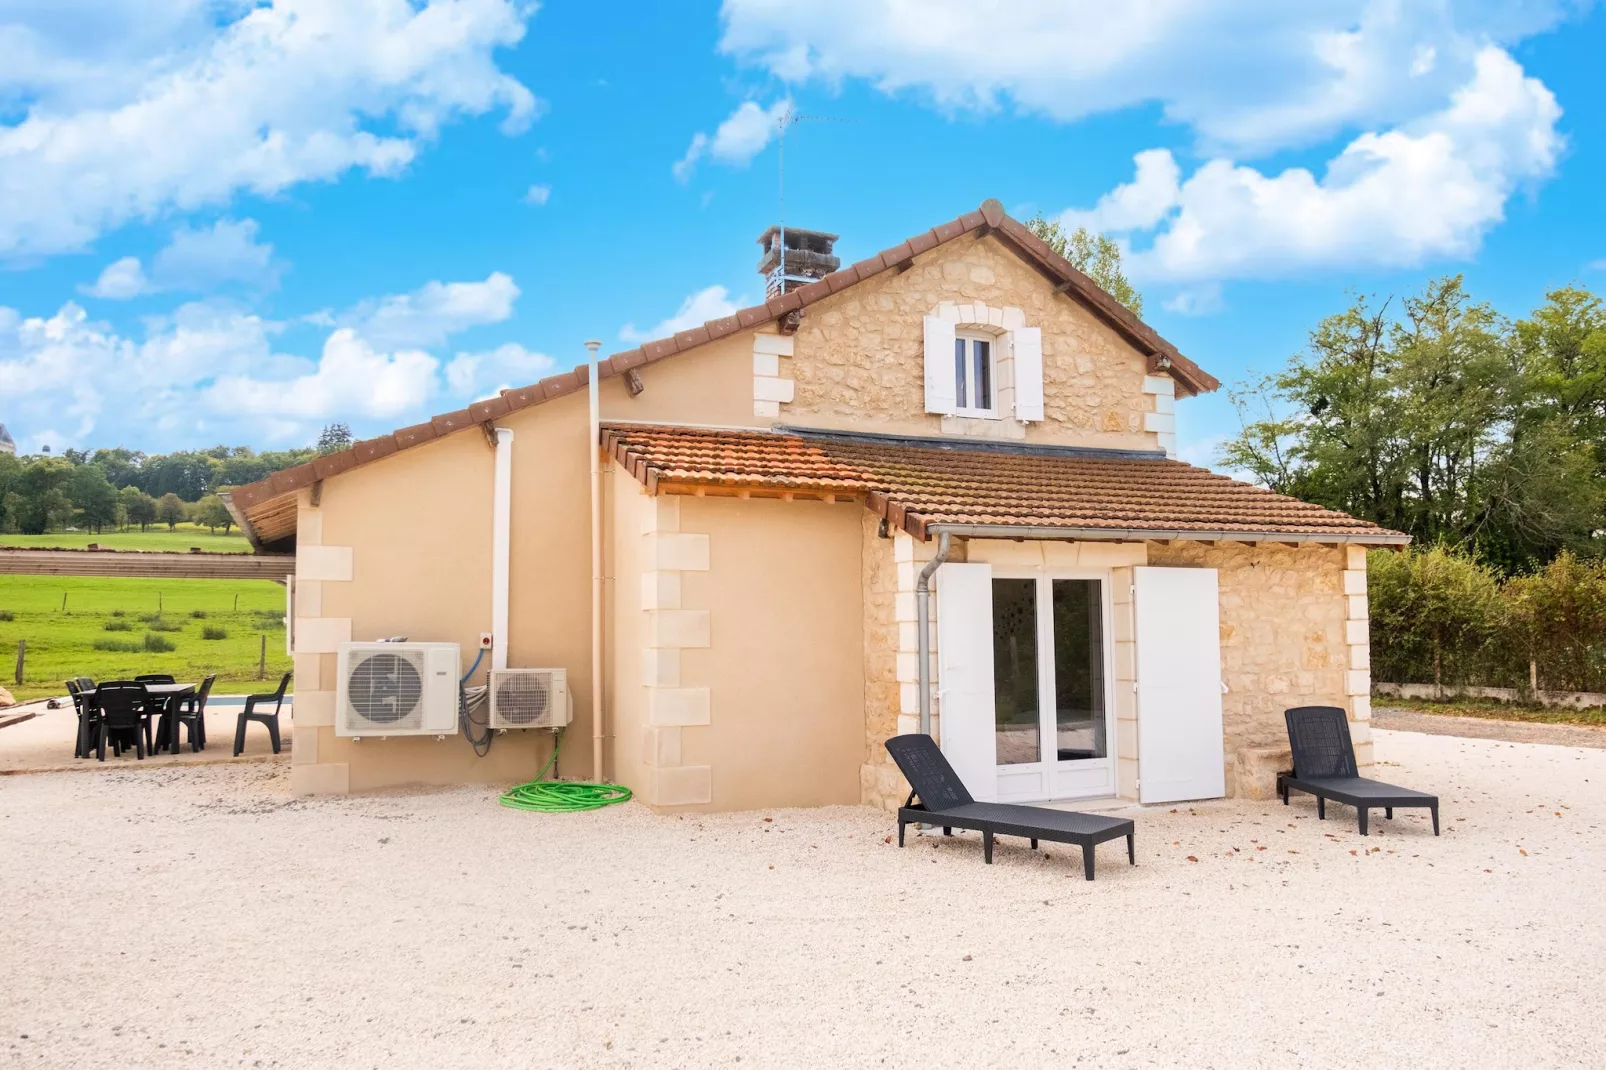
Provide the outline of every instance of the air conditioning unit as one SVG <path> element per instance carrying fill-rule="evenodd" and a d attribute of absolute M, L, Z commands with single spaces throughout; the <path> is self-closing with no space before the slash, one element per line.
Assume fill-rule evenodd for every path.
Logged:
<path fill-rule="evenodd" d="M 532 728 L 552 729 L 561 728 L 570 722 L 570 708 L 565 669 L 492 669 L 489 674 L 489 727 L 495 729 Z"/>
<path fill-rule="evenodd" d="M 338 654 L 337 707 L 335 729 L 337 736 L 358 737 L 450 734 L 457 732 L 461 668 L 459 645 L 450 643 L 400 642 L 342 642 Z"/>

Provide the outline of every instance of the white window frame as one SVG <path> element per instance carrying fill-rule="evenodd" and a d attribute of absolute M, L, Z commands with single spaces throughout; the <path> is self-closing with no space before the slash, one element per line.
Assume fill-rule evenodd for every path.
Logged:
<path fill-rule="evenodd" d="M 956 347 L 960 341 L 967 343 L 964 366 L 965 376 L 962 381 L 959 376 L 959 367 L 955 364 L 955 402 L 954 415 L 965 417 L 999 419 L 998 402 L 1000 387 L 998 379 L 1000 346 L 1006 344 L 1007 335 L 1003 336 L 962 325 L 955 328 Z M 970 343 L 978 341 L 988 343 L 988 368 L 989 406 L 958 405 L 957 398 L 963 384 L 967 401 L 973 400 L 975 384 L 971 377 L 974 366 Z"/>

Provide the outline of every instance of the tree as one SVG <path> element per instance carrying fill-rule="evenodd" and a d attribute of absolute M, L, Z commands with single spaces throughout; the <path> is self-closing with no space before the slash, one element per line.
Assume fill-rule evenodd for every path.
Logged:
<path fill-rule="evenodd" d="M 353 438 L 349 426 L 339 422 L 326 425 L 319 437 L 316 448 L 318 455 L 325 455 L 346 449 L 352 444 Z"/>
<path fill-rule="evenodd" d="M 10 452 L 0 450 L 0 531 L 6 531 L 13 521 L 6 505 L 13 488 L 21 478 L 24 467 L 22 461 Z"/>
<path fill-rule="evenodd" d="M 156 521 L 157 503 L 154 498 L 133 486 L 126 486 L 118 495 L 129 522 L 139 524 L 141 531 L 145 531 L 148 525 Z"/>
<path fill-rule="evenodd" d="M 91 458 L 91 463 L 100 465 L 104 471 L 108 480 L 116 487 L 123 488 L 137 481 L 140 469 L 146 459 L 146 455 L 139 451 L 131 451 L 121 446 L 110 449 L 96 449 Z"/>
<path fill-rule="evenodd" d="M 86 463 L 78 466 L 74 471 L 68 492 L 71 502 L 78 512 L 81 525 L 98 533 L 107 525 L 115 522 L 119 501 L 118 492 L 107 479 L 101 466 L 91 463 Z"/>
<path fill-rule="evenodd" d="M 1424 543 L 1464 547 L 1506 571 L 1521 570 L 1549 560 L 1564 547 L 1593 553 L 1606 493 L 1601 444 L 1587 436 L 1590 404 L 1578 401 L 1588 362 L 1564 363 L 1549 354 L 1570 347 L 1544 340 L 1544 330 L 1515 328 L 1486 305 L 1471 299 L 1458 276 L 1432 281 L 1422 292 L 1397 303 L 1357 297 L 1349 309 L 1321 321 L 1283 371 L 1233 392 L 1243 429 L 1221 449 L 1220 460 L 1273 489 L 1405 531 Z M 1576 324 L 1589 304 L 1569 297 L 1565 309 L 1555 300 L 1535 315 L 1551 325 L 1550 338 L 1593 337 L 1590 331 L 1559 330 L 1556 320 Z"/>
<path fill-rule="evenodd" d="M 72 502 L 66 489 L 73 477 L 75 467 L 64 457 L 31 458 L 24 464 L 20 477 L 15 480 L 7 497 L 6 509 L 19 531 L 28 534 L 43 534 L 52 527 L 67 523 L 72 517 Z"/>
<path fill-rule="evenodd" d="M 1118 243 L 1106 235 L 1093 233 L 1083 226 L 1067 235 L 1058 221 L 1050 221 L 1038 213 L 1024 224 L 1057 254 L 1064 258 L 1137 316 L 1141 317 L 1143 306 L 1142 296 L 1132 285 L 1122 270 L 1122 253 Z"/>
<path fill-rule="evenodd" d="M 169 492 L 162 495 L 156 502 L 155 519 L 160 522 L 166 523 L 171 531 L 175 529 L 177 524 L 186 519 L 186 511 L 185 504 L 175 493 Z"/>
<path fill-rule="evenodd" d="M 166 493 L 173 493 L 183 500 L 195 501 L 212 490 L 224 462 L 203 452 L 191 451 L 180 451 L 169 454 L 149 457 L 141 468 L 138 485 L 145 491 L 159 498 Z"/>
<path fill-rule="evenodd" d="M 218 495 L 212 493 L 202 498 L 195 506 L 193 512 L 195 522 L 206 526 L 215 534 L 216 528 L 222 526 L 226 534 L 232 524 L 232 517 Z"/>

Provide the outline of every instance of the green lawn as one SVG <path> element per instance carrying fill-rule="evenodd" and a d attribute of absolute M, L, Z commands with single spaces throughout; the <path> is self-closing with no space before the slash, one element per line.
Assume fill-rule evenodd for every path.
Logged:
<path fill-rule="evenodd" d="M 20 700 L 64 693 L 63 680 L 80 674 L 100 680 L 132 677 L 138 673 L 167 672 L 182 680 L 198 680 L 209 672 L 220 674 L 215 688 L 222 692 L 267 690 L 256 677 L 261 638 L 267 636 L 267 673 L 271 680 L 290 668 L 282 620 L 285 604 L 285 588 L 270 581 L 134 579 L 0 575 L 0 682 Z M 148 635 L 174 644 L 172 652 L 95 650 L 96 641 L 144 644 Z M 19 687 L 13 680 L 19 638 L 27 642 L 24 681 Z M 202 636 L 204 627 L 224 628 L 227 638 L 209 640 Z M 126 625 L 126 630 L 106 630 L 109 621 L 116 627 Z M 205 613 L 204 619 L 192 616 L 193 610 Z M 158 621 L 141 619 L 161 613 Z"/>
<path fill-rule="evenodd" d="M 155 526 L 144 532 L 134 529 L 124 532 L 106 532 L 98 535 L 88 532 L 59 532 L 40 535 L 0 534 L 0 546 L 75 548 L 84 548 L 93 542 L 107 549 L 187 552 L 196 545 L 209 552 L 250 552 L 250 545 L 237 529 L 226 535 L 219 530 L 215 535 L 205 527 L 185 523 L 170 532 L 165 525 Z"/>
<path fill-rule="evenodd" d="M 1468 717 L 1496 720 L 1596 726 L 1606 726 L 1606 710 L 1599 707 L 1581 709 L 1528 706 L 1473 698 L 1433 701 L 1400 698 L 1378 695 L 1373 700 L 1375 705 L 1427 714 Z"/>

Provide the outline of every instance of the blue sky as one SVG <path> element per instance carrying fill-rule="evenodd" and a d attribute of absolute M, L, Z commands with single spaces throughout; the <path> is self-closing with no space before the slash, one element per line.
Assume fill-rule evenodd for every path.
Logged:
<path fill-rule="evenodd" d="M 502 0 L 0 0 L 0 332 L 0 417 L 25 449 L 125 445 L 154 451 L 237 442 L 268 448 L 309 443 L 331 419 L 373 435 L 582 361 L 588 336 L 612 351 L 757 299 L 756 237 L 779 213 L 774 117 L 788 105 L 808 117 L 787 135 L 786 219 L 839 234 L 846 263 L 997 197 L 1019 217 L 1037 211 L 1119 236 L 1155 327 L 1228 385 L 1279 367 L 1320 317 L 1345 307 L 1347 291 L 1407 293 L 1438 273 L 1465 272 L 1473 294 L 1518 317 L 1568 281 L 1606 290 L 1606 93 L 1599 92 L 1606 14 L 1586 0 L 1475 2 L 1144 3 L 1125 6 L 1066 0 L 738 0 L 620 5 Z M 1205 464 L 1237 420 L 1224 392 L 1178 407 L 1183 456 Z"/>

